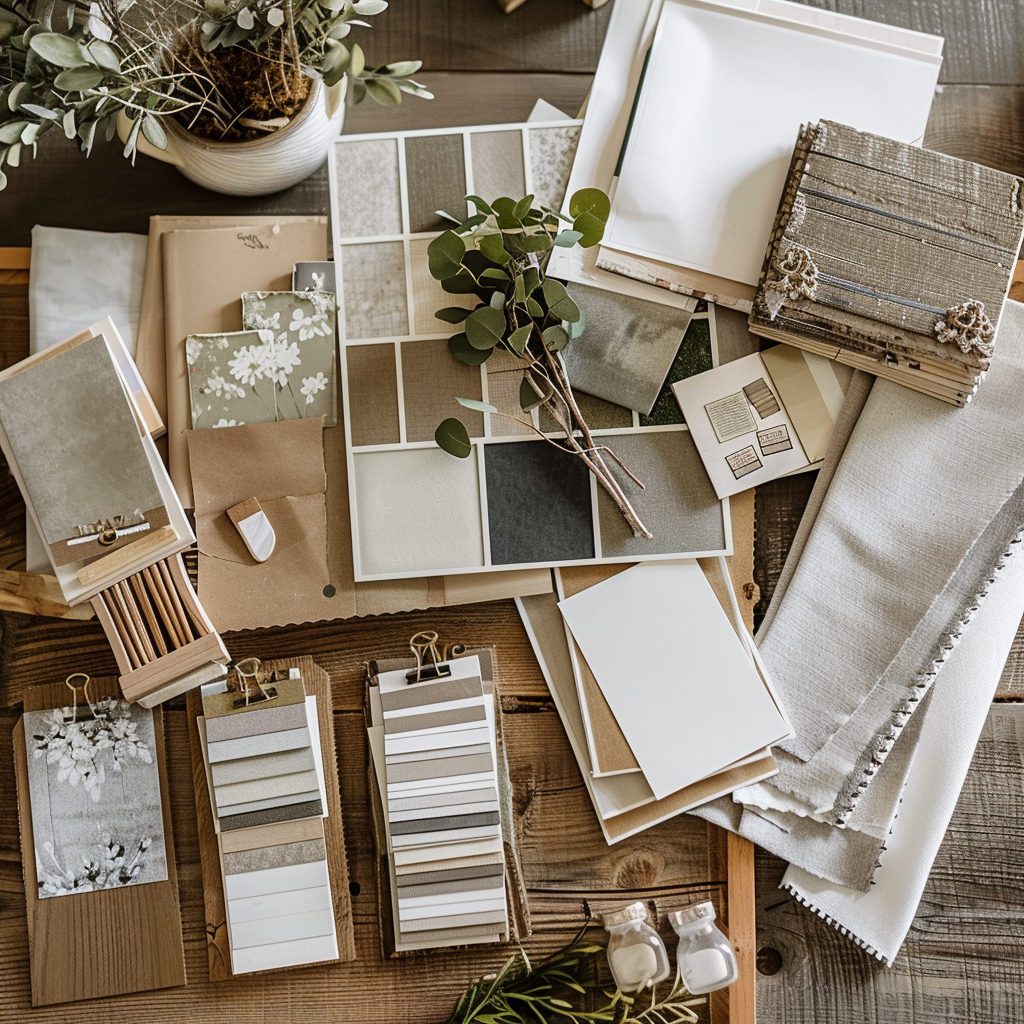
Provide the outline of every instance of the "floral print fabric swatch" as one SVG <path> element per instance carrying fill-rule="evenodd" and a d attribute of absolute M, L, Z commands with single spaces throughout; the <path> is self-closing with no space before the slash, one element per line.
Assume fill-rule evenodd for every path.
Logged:
<path fill-rule="evenodd" d="M 247 330 L 225 334 L 190 336 L 185 343 L 194 430 L 322 416 L 326 427 L 336 425 L 335 380 L 335 302 L 333 294 L 318 290 L 303 292 L 251 292 L 243 294 L 243 317 Z"/>
<path fill-rule="evenodd" d="M 84 719 L 70 707 L 25 713 L 24 720 L 30 801 L 39 895 L 40 899 L 165 880 L 168 876 L 159 777 L 152 712 L 111 697 L 92 704 L 96 717 Z"/>

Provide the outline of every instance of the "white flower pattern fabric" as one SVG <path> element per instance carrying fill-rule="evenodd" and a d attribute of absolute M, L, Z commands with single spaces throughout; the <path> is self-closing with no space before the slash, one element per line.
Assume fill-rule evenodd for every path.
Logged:
<path fill-rule="evenodd" d="M 215 428 L 309 417 L 324 416 L 325 426 L 336 426 L 335 373 L 335 330 L 336 308 L 334 294 L 316 288 L 303 292 L 247 292 L 242 295 L 244 331 L 225 334 L 190 336 L 186 341 L 186 357 L 189 376 L 193 429 Z"/>

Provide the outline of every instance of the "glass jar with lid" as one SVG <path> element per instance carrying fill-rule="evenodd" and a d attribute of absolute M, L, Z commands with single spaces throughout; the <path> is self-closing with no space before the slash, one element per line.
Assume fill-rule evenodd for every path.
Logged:
<path fill-rule="evenodd" d="M 734 950 L 726 937 L 714 923 L 716 915 L 713 905 L 709 900 L 691 905 L 669 914 L 669 921 L 679 938 L 677 961 L 679 973 L 688 991 L 696 995 L 709 993 L 732 984 L 738 977 L 738 966 Z"/>
<path fill-rule="evenodd" d="M 623 992 L 632 992 L 647 987 L 651 987 L 667 978 L 670 972 L 668 953 L 660 936 L 647 922 L 647 911 L 644 903 L 639 901 L 617 911 L 603 915 L 603 925 L 610 935 L 607 951 L 609 966 L 618 989 Z"/>

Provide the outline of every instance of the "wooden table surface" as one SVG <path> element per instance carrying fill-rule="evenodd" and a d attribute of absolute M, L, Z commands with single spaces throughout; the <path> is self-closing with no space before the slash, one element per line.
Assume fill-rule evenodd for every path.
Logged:
<path fill-rule="evenodd" d="M 609 849 L 602 840 L 558 719 L 511 603 L 227 636 L 232 653 L 287 657 L 312 651 L 331 674 L 359 959 L 353 963 L 212 986 L 206 979 L 202 899 L 184 710 L 172 706 L 168 714 L 168 754 L 189 980 L 187 989 L 33 1012 L 28 1009 L 27 935 L 11 773 L 0 771 L 0 1021 L 209 1021 L 231 1018 L 271 1024 L 293 1021 L 441 1021 L 464 986 L 498 962 L 493 950 L 380 962 L 365 782 L 365 741 L 359 714 L 362 664 L 367 658 L 398 653 L 411 632 L 431 626 L 455 641 L 497 644 L 510 714 L 510 744 L 519 750 L 513 780 L 536 933 L 530 953 L 549 951 L 568 935 L 584 904 L 639 898 L 682 900 L 707 869 L 703 823 L 683 817 Z M 893 970 L 887 970 L 776 889 L 783 864 L 758 853 L 758 1020 L 767 1024 L 935 1024 L 956 1021 L 997 1024 L 1024 1021 L 1024 838 L 1018 733 L 999 720 L 998 738 L 984 741 L 908 941 Z M 409 100 L 397 111 L 365 104 L 348 115 L 349 132 L 511 121 L 525 118 L 538 96 L 574 113 L 587 93 L 611 7 L 593 12 L 577 0 L 532 0 L 507 17 L 489 0 L 396 0 L 361 42 L 371 64 L 415 56 L 424 61 L 423 81 L 438 97 L 431 103 Z M 925 143 L 930 147 L 1024 174 L 1024 3 L 1012 0 L 814 0 L 814 5 L 945 35 L 945 59 Z M 326 212 L 328 196 L 325 169 L 291 190 L 264 199 L 240 200 L 204 192 L 161 164 L 141 158 L 133 171 L 115 146 L 99 147 L 87 161 L 53 131 L 41 142 L 37 158 L 10 172 L 8 189 L 0 195 L 0 246 L 28 246 L 32 224 L 145 232 L 150 213 Z M 0 622 L 0 765 L 11 765 L 11 735 L 25 687 L 81 670 L 103 675 L 116 667 L 97 624 L 65 623 L 8 614 Z M 764 606 L 771 594 L 811 481 L 805 475 L 759 489 L 755 568 Z M 16 568 L 23 557 L 24 509 L 5 466 L 0 473 L 0 568 Z M 27 309 L 18 287 L 0 282 L 0 366 L 25 354 Z M 1024 635 L 1019 635 L 1000 688 L 1009 700 L 1024 692 Z"/>

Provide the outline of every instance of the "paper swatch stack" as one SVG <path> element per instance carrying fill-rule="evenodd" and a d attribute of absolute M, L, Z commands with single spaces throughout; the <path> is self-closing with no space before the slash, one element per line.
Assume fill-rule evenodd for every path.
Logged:
<path fill-rule="evenodd" d="M 416 680 L 416 670 L 382 672 L 370 690 L 369 740 L 385 831 L 396 951 L 503 941 L 509 937 L 510 927 L 505 885 L 505 864 L 493 694 L 485 693 L 479 657 L 469 656 L 441 664 L 438 678 Z"/>
<path fill-rule="evenodd" d="M 593 800 L 606 839 L 612 843 L 756 779 L 773 776 L 776 765 L 767 747 L 791 734 L 788 722 L 777 703 L 752 645 L 731 622 L 704 572 L 695 560 L 637 565 L 631 568 L 602 567 L 606 578 L 583 579 L 577 571 L 560 572 L 560 622 L 553 602 L 542 597 L 521 599 L 519 608 Z M 726 574 L 719 572 L 717 581 L 727 590 Z"/>
<path fill-rule="evenodd" d="M 289 679 L 274 682 L 275 698 L 248 705 L 222 682 L 203 687 L 203 717 L 199 719 L 219 846 L 233 975 L 338 959 L 338 940 L 323 824 L 326 805 L 315 696 L 307 696 L 297 669 Z"/>

